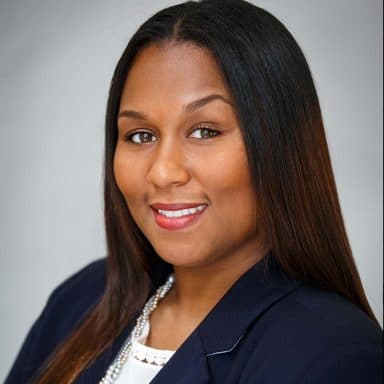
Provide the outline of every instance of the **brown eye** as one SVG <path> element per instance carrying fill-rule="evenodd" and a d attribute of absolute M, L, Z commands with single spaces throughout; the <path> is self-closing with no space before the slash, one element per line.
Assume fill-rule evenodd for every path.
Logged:
<path fill-rule="evenodd" d="M 203 127 L 201 128 L 195 129 L 191 134 L 190 136 L 194 138 L 201 139 L 209 139 L 220 134 L 219 132 L 213 129 L 207 127 Z"/>
<path fill-rule="evenodd" d="M 136 132 L 128 136 L 128 139 L 134 143 L 139 144 L 147 143 L 156 141 L 156 139 L 154 135 L 148 132 Z"/>

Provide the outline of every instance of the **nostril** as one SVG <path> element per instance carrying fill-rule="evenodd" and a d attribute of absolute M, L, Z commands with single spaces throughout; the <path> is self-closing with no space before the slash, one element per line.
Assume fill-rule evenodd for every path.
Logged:
<path fill-rule="evenodd" d="M 177 184 L 183 184 L 187 183 L 190 179 L 190 175 L 188 170 L 182 162 L 173 161 L 172 159 L 167 160 L 163 160 L 154 162 L 150 168 L 147 174 L 147 180 L 152 184 L 160 188 L 164 188 L 170 185 Z"/>

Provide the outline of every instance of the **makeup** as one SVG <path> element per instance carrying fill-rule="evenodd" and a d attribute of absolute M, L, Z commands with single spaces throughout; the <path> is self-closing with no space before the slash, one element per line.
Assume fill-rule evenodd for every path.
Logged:
<path fill-rule="evenodd" d="M 204 212 L 207 206 L 206 204 L 199 204 L 201 205 L 193 204 L 155 204 L 151 206 L 155 221 L 159 227 L 169 230 L 177 230 L 185 228 L 197 221 L 201 216 Z"/>

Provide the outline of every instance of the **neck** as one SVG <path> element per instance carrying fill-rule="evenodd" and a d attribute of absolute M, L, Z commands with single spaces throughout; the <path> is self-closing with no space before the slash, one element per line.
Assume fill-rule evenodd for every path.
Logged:
<path fill-rule="evenodd" d="M 209 312 L 225 294 L 234 283 L 250 268 L 255 264 L 267 253 L 263 250 L 236 258 L 221 259 L 221 261 L 198 267 L 174 267 L 175 281 L 174 286 L 165 298 L 166 302 L 173 307 L 174 311 L 180 316 L 184 316 L 197 318 L 203 316 Z"/>

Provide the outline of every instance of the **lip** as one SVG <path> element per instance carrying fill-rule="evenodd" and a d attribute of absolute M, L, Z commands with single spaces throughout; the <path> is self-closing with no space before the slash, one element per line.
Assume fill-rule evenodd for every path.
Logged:
<path fill-rule="evenodd" d="M 172 231 L 180 230 L 190 226 L 198 221 L 208 206 L 205 203 L 205 208 L 201 211 L 189 215 L 178 217 L 167 217 L 159 213 L 156 209 L 171 210 L 175 210 L 191 208 L 204 204 L 165 204 L 155 204 L 151 205 L 154 218 L 155 222 L 160 228 Z"/>

